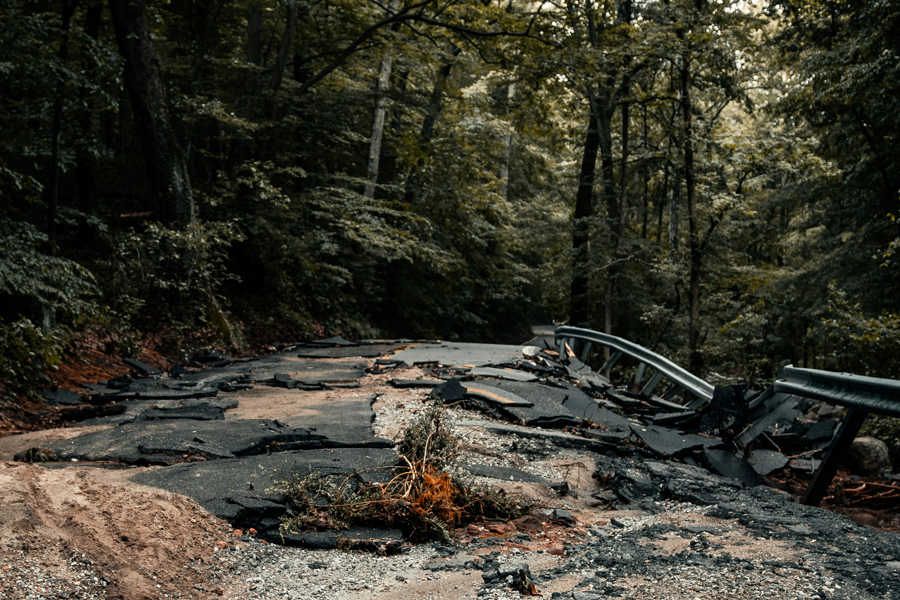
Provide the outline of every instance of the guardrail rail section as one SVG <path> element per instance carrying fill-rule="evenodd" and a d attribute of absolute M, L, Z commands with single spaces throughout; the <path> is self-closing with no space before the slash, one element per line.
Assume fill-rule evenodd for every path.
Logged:
<path fill-rule="evenodd" d="M 743 449 L 797 405 L 797 396 L 842 406 L 847 410 L 802 500 L 804 504 L 815 506 L 823 499 L 842 459 L 849 449 L 869 413 L 900 418 L 900 381 L 796 367 L 788 364 L 781 372 L 772 385 L 750 401 L 747 408 L 752 421 L 734 440 L 739 449 Z M 612 354 L 599 371 L 604 374 L 625 355 L 639 362 L 633 383 L 647 398 L 665 377 L 672 386 L 661 398 L 669 402 L 684 390 L 694 396 L 682 408 L 697 410 L 710 403 L 715 387 L 665 358 L 639 345 L 614 336 L 582 328 L 563 326 L 554 331 L 561 356 L 567 356 L 566 346 L 575 351 L 582 362 L 587 362 L 593 345 L 609 347 Z M 649 367 L 655 372 L 641 389 L 640 385 Z"/>
<path fill-rule="evenodd" d="M 610 357 L 600 369 L 600 373 L 607 374 L 614 364 L 625 355 L 638 361 L 637 371 L 632 383 L 639 389 L 641 395 L 649 397 L 665 377 L 672 386 L 658 399 L 670 402 L 682 392 L 689 392 L 694 398 L 681 408 L 696 409 L 706 404 L 712 399 L 714 386 L 665 358 L 640 345 L 611 335 L 577 327 L 561 326 L 556 329 L 555 335 L 561 357 L 566 355 L 565 347 L 568 343 L 571 350 L 577 348 L 579 361 L 586 362 L 594 345 L 611 349 Z M 647 383 L 640 387 L 649 367 L 654 371 Z"/>

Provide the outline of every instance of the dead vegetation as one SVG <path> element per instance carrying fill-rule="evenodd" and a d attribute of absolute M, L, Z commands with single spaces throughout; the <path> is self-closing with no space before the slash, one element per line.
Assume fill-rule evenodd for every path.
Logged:
<path fill-rule="evenodd" d="M 452 463 L 458 442 L 448 426 L 443 406 L 436 404 L 420 414 L 402 434 L 398 447 L 401 466 L 393 469 L 387 481 L 379 483 L 360 483 L 356 477 L 324 477 L 317 473 L 304 476 L 289 475 L 279 480 L 267 491 L 282 495 L 289 501 L 290 511 L 283 519 L 281 531 L 297 533 L 301 531 L 339 529 L 350 526 L 387 527 L 400 529 L 408 540 L 438 539 L 449 542 L 454 527 L 483 518 L 516 518 L 527 510 L 522 502 L 499 491 L 483 488 L 450 473 L 447 469 Z"/>

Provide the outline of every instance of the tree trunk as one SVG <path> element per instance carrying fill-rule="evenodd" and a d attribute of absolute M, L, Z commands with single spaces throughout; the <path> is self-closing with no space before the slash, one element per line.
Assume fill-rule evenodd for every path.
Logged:
<path fill-rule="evenodd" d="M 51 129 L 51 159 L 49 167 L 48 184 L 44 191 L 47 208 L 47 234 L 52 245 L 56 239 L 56 224 L 58 209 L 60 168 L 59 167 L 61 126 L 62 125 L 63 98 L 65 91 L 65 81 L 60 74 L 57 86 L 53 109 L 53 119 Z M 62 36 L 58 53 L 59 62 L 64 65 L 68 57 L 69 26 L 78 0 L 63 0 L 61 23 Z"/>
<path fill-rule="evenodd" d="M 392 65 L 392 58 L 390 49 L 386 49 L 380 66 L 375 88 L 376 101 L 375 105 L 368 157 L 367 176 L 367 181 L 364 192 L 364 196 L 370 199 L 374 198 L 378 175 L 382 141 L 387 109 L 387 100 L 385 93 L 388 87 Z"/>
<path fill-rule="evenodd" d="M 570 293 L 569 325 L 583 327 L 588 324 L 588 263 L 590 255 L 589 220 L 592 214 L 593 191 L 598 153 L 600 146 L 600 136 L 596 102 L 591 98 L 588 130 L 586 137 L 575 203 L 572 249 L 572 275 Z"/>
<path fill-rule="evenodd" d="M 368 158 L 367 173 L 367 181 L 364 192 L 364 196 L 370 199 L 374 198 L 375 190 L 377 183 L 381 151 L 387 106 L 387 99 L 385 95 L 388 88 L 392 67 L 393 56 L 391 47 L 386 47 L 380 66 L 375 88 L 376 101 L 373 116 L 373 121 Z M 390 13 L 394 13 L 399 5 L 399 0 L 391 0 L 388 9 Z"/>
<path fill-rule="evenodd" d="M 650 207 L 649 182 L 649 177 L 650 169 L 645 167 L 640 168 L 642 184 L 642 219 L 641 236 L 643 240 L 648 240 L 648 231 Z M 648 147 L 648 131 L 646 107 L 641 105 L 642 135 L 642 141 L 641 146 L 645 151 Z M 647 164 L 643 160 L 642 165 Z"/>
<path fill-rule="evenodd" d="M 696 195 L 693 148 L 690 58 L 685 55 L 681 78 L 682 114 L 684 130 L 684 176 L 688 208 L 690 256 L 690 288 L 689 347 L 690 351 L 689 368 L 692 373 L 699 375 L 703 367 L 703 363 L 699 348 L 700 344 L 700 274 L 702 263 L 702 253 L 699 229 L 699 218 Z"/>
<path fill-rule="evenodd" d="M 604 200 L 607 210 L 607 225 L 612 233 L 617 232 L 620 213 L 618 199 L 615 192 L 615 183 L 614 162 L 612 154 L 612 119 L 615 107 L 609 105 L 609 92 L 601 92 L 601 101 L 598 108 L 598 127 L 600 139 L 601 167 Z"/>
<path fill-rule="evenodd" d="M 296 30 L 298 10 L 297 3 L 293 1 L 289 3 L 288 10 L 287 20 L 279 48 L 270 85 L 272 90 L 276 91 L 280 89 L 287 60 Z"/>
<path fill-rule="evenodd" d="M 427 149 L 433 137 L 434 129 L 439 115 L 442 109 L 443 92 L 449 79 L 453 64 L 453 60 L 448 60 L 441 68 L 427 107 L 420 134 L 420 150 L 424 153 Z M 421 171 L 425 163 L 424 157 L 420 157 L 407 179 L 404 196 L 404 201 L 409 203 L 415 202 L 421 192 Z M 455 57 L 461 52 L 460 48 L 454 46 L 452 50 L 452 56 Z"/>
<path fill-rule="evenodd" d="M 607 270 L 607 276 L 604 294 L 604 332 L 612 335 L 612 310 L 616 283 L 621 267 L 621 247 L 625 229 L 625 211 L 627 196 L 627 165 L 629 146 L 629 107 L 626 101 L 622 107 L 622 146 L 620 196 L 616 195 L 613 169 L 611 120 L 616 107 L 612 97 L 608 98 L 607 112 L 608 117 L 605 127 L 609 141 L 604 140 L 605 147 L 603 160 L 604 170 L 605 192 L 610 220 L 609 226 L 612 234 L 612 245 L 611 262 Z M 631 23 L 631 2 L 616 0 L 616 24 Z M 630 87 L 629 77 L 625 75 L 616 98 L 628 95 Z M 608 360 L 609 349 L 605 347 L 604 356 Z M 625 66 L 627 67 L 631 59 L 626 57 Z"/>
<path fill-rule="evenodd" d="M 246 33 L 247 37 L 247 59 L 249 63 L 259 66 L 262 64 L 263 28 L 263 4 L 258 1 L 252 1 L 248 7 L 248 12 Z"/>
<path fill-rule="evenodd" d="M 599 97 L 598 108 L 598 128 L 601 159 L 601 174 L 603 186 L 603 193 L 607 217 L 606 224 L 612 243 L 610 262 L 606 270 L 606 282 L 604 288 L 604 331 L 610 334 L 612 314 L 611 310 L 615 271 L 614 261 L 617 249 L 617 242 L 619 226 L 621 219 L 619 203 L 615 191 L 615 183 L 614 162 L 612 154 L 612 118 L 615 108 L 611 100 L 611 93 L 609 89 L 602 89 Z M 604 357 L 607 358 L 608 349 L 604 348 Z"/>
<path fill-rule="evenodd" d="M 79 206 L 81 211 L 87 214 L 95 214 L 97 210 L 96 166 L 94 156 L 87 150 L 86 145 L 93 139 L 92 126 L 92 113 L 88 104 L 88 97 L 89 93 L 86 85 L 81 85 L 80 92 L 83 107 L 79 119 L 79 125 L 82 142 L 76 152 L 76 171 L 77 177 Z M 84 34 L 94 40 L 98 38 L 102 14 L 102 3 L 98 1 L 87 8 L 85 19 Z M 88 52 L 83 53 L 82 64 L 86 79 L 92 82 L 95 77 L 96 65 Z"/>
<path fill-rule="evenodd" d="M 502 198 L 507 199 L 508 193 L 509 173 L 509 169 L 512 153 L 512 148 L 514 137 L 514 131 L 511 120 L 507 132 L 503 141 L 503 150 L 504 154 L 501 163 L 499 177 L 500 182 L 499 193 Z M 511 82 L 507 88 L 507 110 L 509 110 L 516 93 L 516 82 Z"/>
<path fill-rule="evenodd" d="M 452 69 L 453 63 L 449 61 L 444 64 L 439 73 L 438 79 L 433 89 L 423 122 L 420 138 L 422 148 L 428 145 L 433 137 L 434 129 L 439 115 L 443 106 L 443 93 L 450 75 Z M 457 47 L 453 53 L 454 56 L 458 55 L 460 51 Z"/>
<path fill-rule="evenodd" d="M 183 150 L 176 140 L 161 72 L 149 31 L 143 16 L 144 0 L 108 0 L 109 7 L 119 51 L 124 59 L 124 78 L 134 117 L 135 127 L 145 160 L 148 181 L 156 215 L 161 222 L 184 227 L 194 221 L 194 208 L 192 191 Z"/>
<path fill-rule="evenodd" d="M 620 198 L 616 200 L 618 207 L 618 218 L 615 224 L 612 255 L 613 261 L 608 269 L 606 287 L 604 297 L 604 332 L 612 335 L 612 309 L 616 283 L 621 269 L 621 246 L 625 229 L 625 210 L 627 199 L 627 183 L 628 173 L 627 166 L 629 147 L 629 107 L 626 102 L 622 107 L 622 160 L 620 176 Z"/>
<path fill-rule="evenodd" d="M 670 256 L 670 262 L 675 262 L 680 248 L 680 241 L 679 224 L 680 218 L 679 211 L 679 207 L 681 203 L 681 181 L 677 168 L 672 177 L 672 187 L 670 192 L 669 209 L 669 221 L 668 236 Z"/>

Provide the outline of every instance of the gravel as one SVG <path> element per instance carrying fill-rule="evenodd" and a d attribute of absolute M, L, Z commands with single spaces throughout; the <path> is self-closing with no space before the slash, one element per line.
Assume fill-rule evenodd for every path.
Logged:
<path fill-rule="evenodd" d="M 238 581 L 229 589 L 230 597 L 248 599 L 284 598 L 294 600 L 327 600 L 357 597 L 368 597 L 374 594 L 396 592 L 412 581 L 435 581 L 441 579 L 441 574 L 423 570 L 422 566 L 439 555 L 428 545 L 413 546 L 403 554 L 385 557 L 367 553 L 307 550 L 262 544 L 258 541 L 250 540 L 240 546 L 223 551 L 219 559 L 219 576 Z"/>
<path fill-rule="evenodd" d="M 45 550 L 38 555 L 31 554 L 24 548 L 17 548 L 18 559 L 14 566 L 4 565 L 0 568 L 0 598 L 13 600 L 50 599 L 106 600 L 107 596 L 106 591 L 107 581 L 97 574 L 91 561 L 82 555 L 74 554 L 59 546 Z M 49 562 L 57 562 L 55 567 L 46 567 Z"/>
<path fill-rule="evenodd" d="M 513 586 L 513 576 L 495 577 L 505 566 L 527 563 L 539 593 L 557 600 L 597 600 L 608 597 L 679 600 L 740 598 L 755 599 L 897 599 L 899 586 L 874 588 L 867 577 L 863 585 L 831 571 L 821 559 L 789 544 L 760 536 L 753 538 L 737 524 L 707 517 L 708 507 L 656 502 L 655 513 L 617 519 L 618 526 L 597 527 L 579 543 L 568 546 L 564 557 L 552 556 L 542 550 L 521 552 L 485 551 L 483 540 L 450 546 L 414 545 L 401 555 L 387 557 L 340 551 L 313 551 L 267 545 L 251 539 L 222 552 L 214 568 L 222 579 L 232 581 L 225 596 L 250 600 L 276 598 L 316 600 L 378 598 L 482 598 L 488 600 L 510 600 L 523 598 Z M 480 553 L 478 565 L 472 561 Z"/>

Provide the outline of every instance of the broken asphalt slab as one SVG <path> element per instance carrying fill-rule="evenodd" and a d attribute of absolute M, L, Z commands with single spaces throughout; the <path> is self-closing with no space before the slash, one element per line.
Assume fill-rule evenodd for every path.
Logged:
<path fill-rule="evenodd" d="M 296 356 L 300 358 L 313 358 L 317 359 L 324 358 L 341 358 L 350 357 L 373 358 L 387 356 L 410 345 L 406 343 L 397 343 L 395 344 L 377 344 L 348 346 L 326 347 L 305 347 L 297 348 Z"/>
<path fill-rule="evenodd" d="M 76 425 L 82 427 L 100 425 L 116 425 L 140 420 L 149 411 L 158 411 L 148 413 L 152 418 L 142 420 L 158 420 L 165 419 L 167 414 L 177 418 L 183 417 L 184 413 L 196 409 L 208 409 L 216 412 L 229 410 L 237 407 L 237 401 L 229 398 L 206 398 L 202 399 L 172 400 L 125 400 L 112 404 L 104 404 L 101 408 L 117 409 L 113 414 L 80 420 Z"/>
<path fill-rule="evenodd" d="M 675 430 L 654 425 L 640 426 L 631 424 L 631 428 L 635 435 L 639 438 L 654 452 L 661 456 L 682 457 L 698 449 L 721 445 L 721 439 L 706 437 L 694 434 L 688 434 Z"/>
<path fill-rule="evenodd" d="M 476 464 L 474 465 L 460 465 L 468 472 L 475 476 L 484 477 L 505 481 L 512 481 L 550 485 L 551 482 L 543 477 L 528 472 L 520 469 L 507 467 Z"/>
<path fill-rule="evenodd" d="M 485 377 L 523 382 L 533 382 L 538 380 L 537 376 L 528 372 L 510 369 L 502 369 L 491 367 L 476 367 L 469 370 L 469 375 L 476 377 Z"/>
<path fill-rule="evenodd" d="M 394 354 L 391 358 L 411 365 L 433 364 L 437 363 L 448 366 L 467 367 L 489 366 L 510 363 L 523 358 L 521 346 L 482 344 L 458 342 L 433 343 L 418 344 Z"/>
<path fill-rule="evenodd" d="M 441 380 L 423 379 L 419 380 L 397 379 L 391 380 L 391 385 L 396 388 L 401 389 L 426 388 L 433 388 L 443 384 L 445 382 Z"/>
<path fill-rule="evenodd" d="M 334 547 L 341 534 L 318 532 L 281 536 L 279 518 L 287 509 L 280 498 L 265 491 L 277 477 L 288 473 L 338 475 L 358 481 L 379 481 L 389 476 L 398 458 L 388 441 L 374 437 L 372 397 L 357 398 L 338 389 L 331 400 L 299 390 L 256 386 L 251 392 L 264 400 L 269 393 L 285 399 L 314 397 L 322 399 L 280 420 L 240 419 L 225 411 L 225 420 L 199 420 L 202 403 L 220 399 L 197 399 L 169 404 L 139 400 L 125 402 L 129 423 L 72 440 L 68 447 L 82 445 L 81 463 L 117 453 L 133 457 L 137 464 L 172 464 L 137 474 L 134 481 L 190 496 L 216 515 L 242 527 L 253 527 L 271 541 L 315 547 Z M 602 406 L 603 397 L 588 385 L 582 389 L 543 371 L 541 377 L 558 385 L 496 379 L 496 373 L 482 371 L 488 379 L 475 382 L 450 380 L 463 397 L 476 388 L 515 401 L 502 408 L 508 419 L 546 425 L 558 418 L 577 425 L 587 418 L 600 428 L 572 433 L 482 421 L 455 423 L 458 427 L 478 427 L 492 433 L 544 440 L 551 454 L 561 448 L 590 451 L 596 463 L 598 478 L 614 503 L 623 506 L 637 505 L 648 511 L 658 510 L 658 504 L 673 501 L 727 508 L 735 514 L 742 501 L 753 511 L 770 499 L 753 487 L 753 479 L 734 478 L 728 452 L 714 448 L 721 440 L 643 423 L 658 413 L 637 400 L 614 411 Z M 318 381 L 331 377 L 362 377 L 367 362 L 328 358 L 298 359 L 296 347 L 277 354 L 185 375 L 186 389 L 222 389 L 231 382 L 262 382 L 284 373 L 293 379 L 312 372 Z M 433 343 L 425 362 L 444 365 L 511 364 L 522 359 L 504 347 Z M 501 481 L 524 481 L 520 470 L 507 467 L 477 465 L 472 473 Z M 360 539 L 396 535 L 360 532 Z M 59 442 L 61 457 L 79 455 L 66 453 L 67 442 Z M 692 465 L 661 460 L 676 455 Z M 393 356 L 389 360 L 410 363 L 416 358 Z M 350 351 L 366 345 L 324 348 Z M 784 457 L 766 456 L 774 466 Z M 135 389 L 153 384 L 139 379 Z M 399 354 L 430 345 L 420 344 Z M 639 437 L 647 447 L 633 444 Z M 712 467 L 726 477 L 707 470 Z M 465 357 L 466 348 L 475 354 Z"/>
<path fill-rule="evenodd" d="M 530 426 L 560 428 L 580 425 L 581 420 L 565 407 L 564 402 L 569 398 L 570 390 L 534 383 L 501 380 L 490 383 L 490 388 L 498 390 L 498 394 L 513 395 L 524 400 L 528 404 L 518 403 L 505 403 L 498 405 L 499 410 L 508 414 L 513 420 Z M 466 383 L 465 385 L 469 393 L 473 393 Z M 483 382 L 481 386 L 488 387 Z"/>
<path fill-rule="evenodd" d="M 277 542 L 282 541 L 279 531 L 280 519 L 289 508 L 280 497 L 266 492 L 278 479 L 290 476 L 302 477 L 316 472 L 324 477 L 333 476 L 353 478 L 359 482 L 387 481 L 398 461 L 396 452 L 389 448 L 343 448 L 288 451 L 255 456 L 183 464 L 141 472 L 131 478 L 137 483 L 160 488 L 192 498 L 217 517 L 227 520 L 236 527 L 256 529 L 262 537 Z M 337 543 L 328 545 L 326 537 L 312 536 L 305 544 L 302 537 L 295 539 L 289 537 L 288 542 L 313 547 L 335 548 Z"/>
<path fill-rule="evenodd" d="M 748 460 L 751 465 L 759 475 L 765 476 L 783 468 L 788 465 L 789 459 L 783 454 L 779 452 L 771 450 L 758 449 L 751 452 Z"/>
<path fill-rule="evenodd" d="M 122 360 L 126 364 L 132 367 L 140 372 L 145 375 L 160 375 L 161 371 L 143 362 L 134 359 L 126 358 Z"/>
<path fill-rule="evenodd" d="M 579 426 L 584 418 L 612 430 L 627 431 L 631 423 L 625 418 L 601 406 L 598 402 L 570 383 L 560 387 L 535 382 L 499 380 L 495 381 L 461 382 L 461 386 L 465 388 L 466 394 L 491 403 L 513 420 L 530 426 L 559 428 Z"/>
<path fill-rule="evenodd" d="M 54 451 L 59 460 L 85 462 L 115 462 L 136 465 L 181 463 L 189 459 L 229 458 L 236 456 L 265 453 L 270 446 L 277 444 L 316 448 L 321 448 L 327 438 L 304 428 L 280 427 L 267 420 L 198 421 L 178 420 L 131 422 L 67 440 L 50 443 L 47 448 Z"/>
<path fill-rule="evenodd" d="M 47 390 L 42 393 L 47 405 L 54 406 L 76 406 L 84 402 L 82 396 L 74 392 L 67 390 Z"/>
<path fill-rule="evenodd" d="M 321 411 L 310 410 L 302 426 L 293 426 L 274 420 L 232 419 L 223 421 L 191 418 L 199 411 L 195 405 L 176 409 L 161 409 L 148 407 L 133 418 L 115 427 L 52 443 L 47 446 L 62 460 L 89 462 L 118 462 L 137 465 L 154 464 L 172 464 L 200 458 L 221 458 L 307 448 L 390 447 L 392 442 L 374 436 L 371 425 L 375 415 L 371 407 L 374 398 L 342 401 L 339 415 L 330 414 L 329 405 Z"/>

